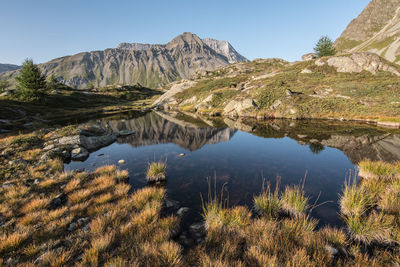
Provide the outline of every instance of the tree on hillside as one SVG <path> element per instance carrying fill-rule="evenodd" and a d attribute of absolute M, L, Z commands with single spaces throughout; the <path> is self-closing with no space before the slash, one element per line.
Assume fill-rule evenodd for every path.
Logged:
<path fill-rule="evenodd" d="M 22 96 L 27 97 L 36 97 L 40 96 L 45 92 L 46 88 L 46 78 L 41 72 L 37 65 L 33 63 L 32 59 L 26 59 L 21 67 L 19 76 L 15 78 L 17 82 L 17 87 Z"/>
<path fill-rule="evenodd" d="M 321 37 L 314 48 L 315 54 L 316 52 L 317 57 L 330 56 L 335 55 L 336 53 L 336 51 L 333 45 L 333 43 L 331 39 L 327 36 L 322 36 L 324 37 Z"/>

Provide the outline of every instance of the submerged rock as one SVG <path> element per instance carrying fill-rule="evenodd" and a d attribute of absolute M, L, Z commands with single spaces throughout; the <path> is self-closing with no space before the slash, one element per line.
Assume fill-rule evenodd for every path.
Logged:
<path fill-rule="evenodd" d="M 78 161 L 85 160 L 89 155 L 89 153 L 85 148 L 81 147 L 76 147 L 78 148 L 74 148 L 71 152 L 71 159 L 74 160 Z"/>
<path fill-rule="evenodd" d="M 189 208 L 187 207 L 183 207 L 179 209 L 176 214 L 180 217 L 184 216 L 189 210 Z"/>

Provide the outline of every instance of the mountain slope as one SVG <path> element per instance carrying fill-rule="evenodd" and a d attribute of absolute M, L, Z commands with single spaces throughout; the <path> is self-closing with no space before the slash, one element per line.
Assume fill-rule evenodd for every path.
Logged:
<path fill-rule="evenodd" d="M 352 21 L 338 39 L 336 40 L 335 45 L 339 51 L 348 52 L 355 52 L 366 51 L 373 52 L 392 62 L 399 63 L 400 59 L 400 0 L 372 0 L 357 18 Z"/>
<path fill-rule="evenodd" d="M 114 84 L 126 84 L 131 85 L 139 83 L 143 86 L 153 88 L 157 88 L 173 81 L 188 77 L 201 70 L 213 70 L 217 68 L 225 66 L 233 62 L 244 61 L 246 59 L 238 54 L 233 53 L 234 49 L 232 48 L 227 52 L 231 53 L 227 55 L 213 49 L 204 42 L 196 35 L 187 32 L 178 36 L 165 45 L 135 44 L 122 43 L 117 48 L 107 49 L 103 51 L 84 52 L 71 56 L 61 57 L 39 65 L 46 76 L 54 75 L 60 81 L 74 88 L 101 87 Z M 8 78 L 16 73 L 9 73 Z M 232 54 L 236 57 L 226 58 Z"/>
<path fill-rule="evenodd" d="M 10 71 L 16 70 L 20 68 L 20 66 L 12 64 L 1 64 L 0 62 L 0 73 L 2 73 Z"/>

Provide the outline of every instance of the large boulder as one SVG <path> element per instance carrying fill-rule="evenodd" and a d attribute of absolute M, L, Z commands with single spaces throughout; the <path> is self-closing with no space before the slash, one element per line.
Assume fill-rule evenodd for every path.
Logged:
<path fill-rule="evenodd" d="M 386 71 L 396 75 L 400 77 L 400 74 L 396 68 L 384 62 L 382 58 L 377 55 L 373 53 L 365 52 L 360 52 L 349 55 L 331 57 L 318 59 L 315 63 L 316 65 L 321 66 L 328 64 L 328 65 L 336 68 L 338 72 L 347 73 L 359 73 L 365 70 L 375 75 L 379 71 Z"/>
<path fill-rule="evenodd" d="M 240 116 L 243 112 L 244 111 L 250 108 L 257 107 L 253 99 L 249 98 L 247 98 L 243 100 L 232 100 L 225 106 L 224 110 L 224 114 L 229 115 L 236 115 Z"/>
<path fill-rule="evenodd" d="M 63 137 L 58 140 L 58 143 L 62 145 L 80 146 L 90 151 L 95 150 L 108 145 L 116 141 L 116 135 L 112 134 L 111 135 L 95 136 L 76 135 L 72 136 Z"/>

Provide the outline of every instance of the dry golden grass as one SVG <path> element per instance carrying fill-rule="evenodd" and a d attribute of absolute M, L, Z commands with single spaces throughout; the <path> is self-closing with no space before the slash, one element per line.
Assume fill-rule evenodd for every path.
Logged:
<path fill-rule="evenodd" d="M 76 191 L 68 195 L 68 200 L 69 200 L 71 204 L 77 204 L 87 199 L 92 193 L 93 192 L 89 189 L 82 189 L 77 191 Z"/>
<path fill-rule="evenodd" d="M 28 213 L 46 208 L 47 205 L 49 205 L 50 201 L 49 199 L 39 197 L 31 200 L 21 208 L 21 212 L 24 213 Z"/>
<path fill-rule="evenodd" d="M 15 233 L 8 234 L 4 234 L 0 235 L 0 255 L 6 252 L 17 249 L 28 237 L 28 233 L 13 232 Z"/>

